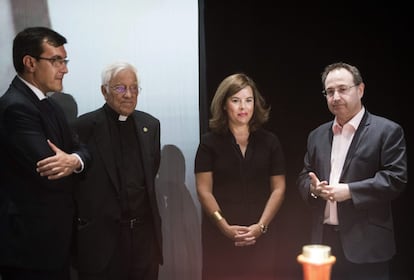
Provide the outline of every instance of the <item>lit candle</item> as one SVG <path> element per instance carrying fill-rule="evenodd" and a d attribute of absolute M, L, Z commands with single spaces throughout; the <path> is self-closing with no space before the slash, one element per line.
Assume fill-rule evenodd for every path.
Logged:
<path fill-rule="evenodd" d="M 302 247 L 302 254 L 297 257 L 298 262 L 302 264 L 303 268 L 303 272 L 304 280 L 329 280 L 332 266 L 336 260 L 335 256 L 331 256 L 331 247 L 324 245 L 313 244 L 311 245 L 306 245 Z"/>
<path fill-rule="evenodd" d="M 304 245 L 302 249 L 302 254 L 306 261 L 313 263 L 320 263 L 328 261 L 331 255 L 331 249 L 329 246 L 323 245 Z"/>

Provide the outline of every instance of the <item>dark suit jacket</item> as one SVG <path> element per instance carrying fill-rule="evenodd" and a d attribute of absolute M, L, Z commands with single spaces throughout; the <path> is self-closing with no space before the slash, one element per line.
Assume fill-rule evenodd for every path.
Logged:
<path fill-rule="evenodd" d="M 51 102 L 56 110 L 46 111 L 44 105 L 38 98 L 19 78 L 15 77 L 6 93 L 0 99 L 0 249 L 0 265 L 5 265 L 38 269 L 53 269 L 62 268 L 63 264 L 68 261 L 74 213 L 73 191 L 76 175 L 72 175 L 58 180 L 49 180 L 36 172 L 36 163 L 42 159 L 54 155 L 46 140 L 49 139 L 61 149 L 68 153 L 77 152 L 87 166 L 89 159 L 89 154 L 74 138 L 63 112 L 58 105 Z M 54 113 L 59 121 L 58 126 L 50 119 Z"/>
<path fill-rule="evenodd" d="M 349 149 L 340 178 L 340 183 L 348 183 L 352 195 L 352 199 L 338 203 L 338 213 L 340 232 L 344 252 L 347 259 L 355 263 L 380 262 L 390 260 L 396 251 L 394 235 L 393 220 L 391 210 L 391 201 L 397 197 L 404 189 L 407 181 L 407 163 L 406 146 L 403 129 L 397 124 L 384 118 L 373 115 L 366 111 L 356 132 Z M 322 125 L 311 132 L 308 137 L 307 150 L 304 160 L 304 167 L 299 176 L 297 182 L 301 196 L 313 206 L 312 243 L 321 243 L 322 239 L 324 210 L 326 201 L 320 198 L 315 199 L 310 196 L 308 172 L 314 171 L 319 179 L 329 181 L 331 152 L 333 135 L 332 121 Z"/>
<path fill-rule="evenodd" d="M 95 272 L 101 271 L 107 264 L 117 245 L 120 229 L 121 208 L 119 197 L 120 183 L 117 176 L 115 160 L 106 113 L 103 107 L 95 111 L 82 115 L 74 123 L 74 128 L 78 133 L 82 142 L 86 143 L 92 154 L 93 162 L 81 183 L 76 193 L 78 216 L 81 222 L 78 226 L 77 237 L 77 258 L 76 262 L 80 270 L 84 271 Z M 162 246 L 161 221 L 158 209 L 155 190 L 155 179 L 160 163 L 160 123 L 156 118 L 144 112 L 135 111 L 130 117 L 134 118 L 141 150 L 146 184 L 152 210 L 152 216 L 158 243 L 157 253 L 160 264 L 162 262 Z"/>
<path fill-rule="evenodd" d="M 78 113 L 78 108 L 77 103 L 74 97 L 70 94 L 62 92 L 56 92 L 49 95 L 49 96 L 59 104 L 63 110 L 69 123 L 71 123 L 75 120 L 76 120 Z"/>

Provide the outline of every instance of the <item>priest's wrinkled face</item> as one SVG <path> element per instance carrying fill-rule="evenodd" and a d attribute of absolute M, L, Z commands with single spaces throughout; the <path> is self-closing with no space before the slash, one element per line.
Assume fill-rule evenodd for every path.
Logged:
<path fill-rule="evenodd" d="M 116 74 L 109 82 L 108 84 L 101 87 L 102 94 L 103 94 L 108 105 L 115 111 L 121 115 L 128 116 L 135 110 L 137 103 L 138 96 L 140 89 L 136 73 L 132 70 L 128 69 L 124 69 Z"/>

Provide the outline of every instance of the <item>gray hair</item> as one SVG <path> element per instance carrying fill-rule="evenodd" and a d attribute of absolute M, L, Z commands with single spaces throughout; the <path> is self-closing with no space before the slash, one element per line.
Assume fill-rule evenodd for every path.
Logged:
<path fill-rule="evenodd" d="M 136 67 L 129 63 L 125 62 L 114 62 L 105 67 L 102 72 L 101 77 L 101 81 L 103 86 L 108 86 L 109 83 L 113 77 L 114 77 L 120 72 L 127 69 L 132 71 L 136 74 L 138 79 L 138 73 Z"/>

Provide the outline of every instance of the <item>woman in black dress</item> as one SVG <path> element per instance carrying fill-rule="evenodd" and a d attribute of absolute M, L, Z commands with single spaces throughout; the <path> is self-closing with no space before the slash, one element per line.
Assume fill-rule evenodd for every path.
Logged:
<path fill-rule="evenodd" d="M 196 186 L 199 200 L 203 209 L 202 230 L 203 262 L 203 280 L 227 280 L 231 279 L 244 280 L 268 280 L 276 278 L 274 268 L 277 261 L 275 244 L 276 232 L 271 223 L 283 201 L 285 189 L 285 167 L 283 151 L 277 136 L 261 127 L 268 119 L 270 107 L 267 107 L 253 80 L 244 74 L 238 73 L 226 77 L 220 84 L 212 101 L 211 108 L 212 117 L 209 122 L 211 131 L 202 136 L 195 159 Z"/>

